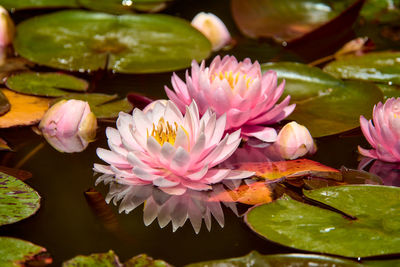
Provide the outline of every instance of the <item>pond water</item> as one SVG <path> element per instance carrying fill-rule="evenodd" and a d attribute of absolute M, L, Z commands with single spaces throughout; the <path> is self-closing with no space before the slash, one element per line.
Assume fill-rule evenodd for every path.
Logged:
<path fill-rule="evenodd" d="M 177 266 L 199 261 L 242 256 L 255 249 L 263 254 L 288 253 L 298 251 L 265 240 L 253 233 L 244 223 L 242 218 L 238 217 L 228 208 L 224 208 L 225 225 L 222 229 L 214 219 L 209 233 L 203 224 L 200 234 L 195 234 L 189 222 L 173 233 L 171 224 L 161 229 L 156 221 L 149 226 L 144 226 L 142 206 L 127 214 L 118 214 L 118 208 L 111 204 L 107 206 L 111 210 L 93 208 L 86 199 L 84 192 L 91 188 L 95 188 L 105 196 L 108 191 L 108 186 L 101 185 L 94 187 L 95 178 L 92 170 L 93 162 L 102 163 L 96 154 L 96 147 L 106 148 L 105 127 L 114 126 L 115 122 L 100 122 L 96 140 L 82 153 L 69 154 L 61 153 L 52 148 L 43 138 L 37 135 L 28 127 L 1 130 L 0 134 L 14 148 L 15 152 L 0 152 L 0 166 L 17 167 L 32 173 L 33 177 L 25 182 L 39 192 L 42 198 L 40 210 L 34 216 L 14 224 L 0 227 L 0 235 L 16 237 L 33 242 L 46 248 L 53 258 L 53 265 L 58 266 L 64 261 L 80 254 L 84 255 L 99 252 L 104 252 L 113 249 L 122 261 L 141 253 L 145 253 L 155 258 L 162 259 Z M 233 54 L 239 59 L 247 57 L 261 62 L 290 60 L 301 62 L 306 62 L 329 54 L 340 46 L 318 49 L 310 56 L 307 51 L 307 47 L 290 51 L 268 40 L 260 41 L 249 40 L 239 34 L 230 13 L 229 1 L 189 1 L 178 1 L 165 12 L 190 20 L 200 11 L 213 12 L 225 22 L 237 42 L 236 47 L 228 51 L 223 51 L 219 54 Z M 134 75 L 98 72 L 90 74 L 75 73 L 91 82 L 91 91 L 107 93 L 116 93 L 123 96 L 130 92 L 136 92 L 155 98 L 166 98 L 163 85 L 170 85 L 171 73 Z M 319 150 L 311 159 L 334 168 L 346 167 L 356 169 L 358 165 L 358 157 L 357 146 L 369 147 L 359 129 L 346 135 L 337 135 L 315 139 Z M 38 11 L 23 11 L 13 14 L 17 21 L 42 13 Z M 355 31 L 365 33 L 366 29 L 358 27 Z M 383 43 L 382 47 L 391 47 L 392 44 Z M 177 71 L 178 75 L 183 76 L 185 71 Z M 239 209 L 242 213 L 246 208 L 240 205 Z M 33 151 L 31 158 L 26 156 Z M 41 71 L 48 68 L 36 68 Z"/>

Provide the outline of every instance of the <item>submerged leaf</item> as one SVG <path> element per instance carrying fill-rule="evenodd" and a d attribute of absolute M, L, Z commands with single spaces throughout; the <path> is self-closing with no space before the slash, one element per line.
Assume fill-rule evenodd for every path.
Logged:
<path fill-rule="evenodd" d="M 9 101 L 11 105 L 10 111 L 4 115 L 0 117 L 0 128 L 7 128 L 15 126 L 21 126 L 32 125 L 38 123 L 41 119 L 49 107 L 51 100 L 46 98 L 31 96 L 15 93 L 12 91 L 4 89 L 2 91 Z"/>
<path fill-rule="evenodd" d="M 43 73 L 25 72 L 23 73 L 15 74 L 7 78 L 6 85 L 10 89 L 21 93 L 33 95 L 44 96 L 61 96 L 69 93 L 61 89 L 77 91 L 86 91 L 88 88 L 88 84 L 86 81 L 67 74 L 59 73 Z"/>
<path fill-rule="evenodd" d="M 44 248 L 36 245 L 27 241 L 9 237 L 0 237 L 0 266 L 5 267 L 28 266 L 43 266 L 52 263 L 52 259 L 47 255 L 42 254 L 47 250 Z"/>
<path fill-rule="evenodd" d="M 286 254 L 266 255 L 262 255 L 255 251 L 253 251 L 247 255 L 242 257 L 211 261 L 195 263 L 184 266 L 187 267 L 220 267 L 225 266 L 248 267 L 271 266 L 315 266 L 334 267 L 338 266 L 347 267 L 360 267 L 364 265 L 362 265 L 350 260 L 321 255 L 305 254 Z"/>
<path fill-rule="evenodd" d="M 14 47 L 20 55 L 40 64 L 52 67 L 76 71 L 93 71 L 104 68 L 123 73 L 149 73 L 169 71 L 188 67 L 193 59 L 201 60 L 207 57 L 211 50 L 211 46 L 206 37 L 191 26 L 189 22 L 167 15 L 141 14 L 116 16 L 79 10 L 63 11 L 32 18 L 24 21 L 18 25 Z"/>
<path fill-rule="evenodd" d="M 8 167 L 4 166 L 0 166 L 0 172 L 4 173 L 19 179 L 19 180 L 24 181 L 29 179 L 32 177 L 32 173 L 29 172 L 24 170 L 13 168 Z"/>
<path fill-rule="evenodd" d="M 400 253 L 400 219 L 398 215 L 400 211 L 400 188 L 393 187 L 365 185 L 361 186 L 346 186 L 330 187 L 304 192 L 305 196 L 316 203 L 321 203 L 332 208 L 328 209 L 301 203 L 286 196 L 274 202 L 253 208 L 246 213 L 246 222 L 253 231 L 274 242 L 299 249 L 321 253 L 334 254 L 349 257 L 364 257 L 389 254 Z"/>
<path fill-rule="evenodd" d="M 0 173 L 0 225 L 10 224 L 19 221 L 28 217 L 34 214 L 39 209 L 40 205 L 40 197 L 37 192 L 27 185 L 20 180 L 4 173 Z"/>
<path fill-rule="evenodd" d="M 280 80 L 286 80 L 284 96 L 290 95 L 293 103 L 296 103 L 296 108 L 289 118 L 298 122 L 306 126 L 314 137 L 318 137 L 335 134 L 355 128 L 359 126 L 359 117 L 363 114 L 371 114 L 373 106 L 378 102 L 383 100 L 383 96 L 381 90 L 371 83 L 350 81 L 344 82 L 324 72 L 317 68 L 298 63 L 284 62 L 280 63 L 275 63 L 263 64 L 262 69 L 265 71 L 271 69 L 276 71 Z"/>
<path fill-rule="evenodd" d="M 0 151 L 12 151 L 12 150 L 8 145 L 6 141 L 2 138 L 0 138 Z"/>
<path fill-rule="evenodd" d="M 272 181 L 278 180 L 282 178 L 294 178 L 303 176 L 308 175 L 313 175 L 317 176 L 330 174 L 333 178 L 337 172 L 337 180 L 340 176 L 340 172 L 337 170 L 314 161 L 306 159 L 296 159 L 298 160 L 284 161 L 279 161 L 275 162 L 271 161 L 261 162 L 249 162 L 241 163 L 238 167 L 239 171 L 240 170 L 254 171 L 256 176 L 263 178 L 267 180 Z"/>

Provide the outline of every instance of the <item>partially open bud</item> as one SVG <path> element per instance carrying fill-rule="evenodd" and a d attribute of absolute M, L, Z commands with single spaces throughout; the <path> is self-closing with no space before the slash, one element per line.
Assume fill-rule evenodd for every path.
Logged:
<path fill-rule="evenodd" d="M 14 23 L 10 17 L 6 9 L 4 9 L 1 5 L 0 7 L 0 46 L 6 46 L 12 43 L 14 36 L 15 32 L 15 28 Z"/>
<path fill-rule="evenodd" d="M 192 26 L 196 28 L 201 32 L 208 38 L 212 45 L 212 50 L 217 51 L 226 45 L 231 41 L 231 37 L 229 32 L 225 25 L 218 17 L 211 13 L 201 12 L 195 16 L 191 22 Z"/>
<path fill-rule="evenodd" d="M 88 103 L 84 101 L 71 99 L 73 100 L 64 100 L 60 101 L 51 107 L 46 113 L 39 124 L 39 128 L 48 142 L 56 149 L 61 152 L 65 152 L 70 153 L 83 151 L 88 146 L 89 142 L 93 141 L 96 135 L 97 121 L 95 115 L 90 111 L 90 107 Z"/>
<path fill-rule="evenodd" d="M 307 154 L 307 153 L 311 154 L 316 152 L 316 147 L 314 143 L 313 139 L 310 133 L 306 127 L 297 123 L 293 121 L 285 125 L 278 134 L 277 139 L 274 145 L 276 149 L 280 154 L 282 158 L 292 160 L 298 158 Z"/>

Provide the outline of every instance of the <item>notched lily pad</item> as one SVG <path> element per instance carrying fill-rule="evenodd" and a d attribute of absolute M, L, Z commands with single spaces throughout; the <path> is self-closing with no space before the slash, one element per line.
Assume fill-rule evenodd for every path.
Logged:
<path fill-rule="evenodd" d="M 63 89 L 75 91 L 86 91 L 88 88 L 88 84 L 85 80 L 75 77 L 71 75 L 60 73 L 42 73 L 27 72 L 23 73 L 15 74 L 7 78 L 6 85 L 9 89 L 22 93 L 32 95 L 55 97 L 64 95 L 69 93 L 67 91 L 61 90 Z"/>
<path fill-rule="evenodd" d="M 40 197 L 38 193 L 30 187 L 18 179 L 8 175 L 0 172 L 0 225 L 10 224 L 19 221 L 28 217 L 34 214 L 39 209 L 40 205 Z"/>
<path fill-rule="evenodd" d="M 36 17 L 24 21 L 18 25 L 14 48 L 22 56 L 40 64 L 52 67 L 76 71 L 92 71 L 105 68 L 122 73 L 149 73 L 169 71 L 188 67 L 193 59 L 201 60 L 207 57 L 211 51 L 211 45 L 205 36 L 191 26 L 189 22 L 168 15 L 148 14 L 137 14 L 116 16 L 107 14 L 75 10 L 70 11 L 63 11 Z"/>
<path fill-rule="evenodd" d="M 247 255 L 242 257 L 211 261 L 195 263 L 184 266 L 187 267 L 215 267 L 228 266 L 247 267 L 270 266 L 315 266 L 334 267 L 338 266 L 347 267 L 360 267 L 364 265 L 362 265 L 350 260 L 343 259 L 320 255 L 306 254 L 286 254 L 266 255 L 262 255 L 255 251 L 253 251 Z"/>
<path fill-rule="evenodd" d="M 253 208 L 246 213 L 246 222 L 251 229 L 265 238 L 283 245 L 309 251 L 339 255 L 349 257 L 364 257 L 400 253 L 400 219 L 398 215 L 400 211 L 400 188 L 383 186 L 346 186 L 330 187 L 304 192 L 305 196 L 309 199 L 331 207 L 331 209 L 322 208 L 299 202 L 286 196 L 274 202 Z"/>
<path fill-rule="evenodd" d="M 45 248 L 41 247 L 27 241 L 9 237 L 0 237 L 0 265 L 3 267 L 30 266 L 43 266 L 52 263 L 52 259 L 46 254 L 42 254 L 46 252 Z M 30 262 L 32 264 L 26 264 Z"/>
<path fill-rule="evenodd" d="M 296 109 L 289 118 L 298 122 L 306 126 L 314 137 L 318 137 L 340 133 L 355 128 L 359 126 L 359 117 L 363 114 L 371 114 L 373 106 L 378 102 L 383 100 L 383 95 L 380 89 L 373 84 L 359 81 L 343 81 L 332 76 L 315 67 L 311 67 L 299 63 L 284 62 L 280 63 L 267 63 L 262 66 L 263 71 L 271 69 L 276 71 L 280 80 L 285 79 L 286 83 L 285 87 L 284 96 L 290 95 L 293 103 L 296 103 Z"/>
<path fill-rule="evenodd" d="M 157 267 L 169 267 L 169 264 L 161 260 L 154 260 L 150 257 L 144 254 L 139 255 L 132 258 L 123 264 L 120 261 L 117 255 L 111 250 L 107 253 L 102 253 L 92 254 L 88 256 L 78 256 L 74 258 L 63 263 L 62 267 L 68 267 L 85 266 L 92 267 L 97 266 L 112 267 L 116 266 L 123 267 L 136 267 L 140 266 Z"/>
<path fill-rule="evenodd" d="M 33 96 L 30 96 L 16 93 L 6 89 L 1 90 L 8 99 L 11 105 L 11 110 L 4 115 L 0 117 L 0 128 L 7 128 L 17 126 L 21 126 L 32 125 L 38 123 L 41 119 L 49 107 L 51 101 L 50 99 Z"/>
<path fill-rule="evenodd" d="M 94 93 L 92 94 L 69 94 L 57 99 L 57 101 L 64 99 L 74 99 L 86 101 L 89 103 L 91 110 L 96 116 L 99 119 L 105 119 L 118 117 L 119 112 L 130 112 L 133 107 L 130 103 L 126 98 L 122 99 L 116 99 L 119 97 L 116 95 L 110 95 Z"/>
<path fill-rule="evenodd" d="M 345 79 L 350 79 L 380 82 L 390 85 L 400 85 L 400 52 L 392 52 L 372 52 L 361 56 L 351 55 L 341 57 L 324 67 L 324 71 L 329 73 L 337 77 Z"/>

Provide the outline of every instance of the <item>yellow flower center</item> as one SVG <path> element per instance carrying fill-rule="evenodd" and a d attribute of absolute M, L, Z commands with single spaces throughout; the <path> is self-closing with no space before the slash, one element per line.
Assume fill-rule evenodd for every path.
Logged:
<path fill-rule="evenodd" d="M 147 129 L 147 134 L 148 138 L 150 136 L 154 137 L 157 142 L 161 145 L 162 145 L 166 142 L 170 143 L 172 145 L 176 144 L 175 143 L 176 137 L 178 130 L 178 125 L 175 121 L 172 126 L 168 121 L 166 123 L 165 120 L 162 116 L 158 122 L 157 127 L 153 122 L 153 127 L 150 135 L 148 130 Z M 182 130 L 183 130 L 189 140 L 189 135 L 187 131 L 181 126 L 180 126 Z"/>
<path fill-rule="evenodd" d="M 233 74 L 233 72 L 232 71 L 226 72 L 228 71 L 224 72 L 220 72 L 212 75 L 211 81 L 214 81 L 217 77 L 221 80 L 225 79 L 229 84 L 232 90 L 233 89 L 234 89 L 238 82 L 241 76 L 242 77 L 243 77 L 246 82 L 246 84 L 247 90 L 253 81 L 254 80 L 250 77 L 246 77 L 248 76 L 239 72 Z"/>

